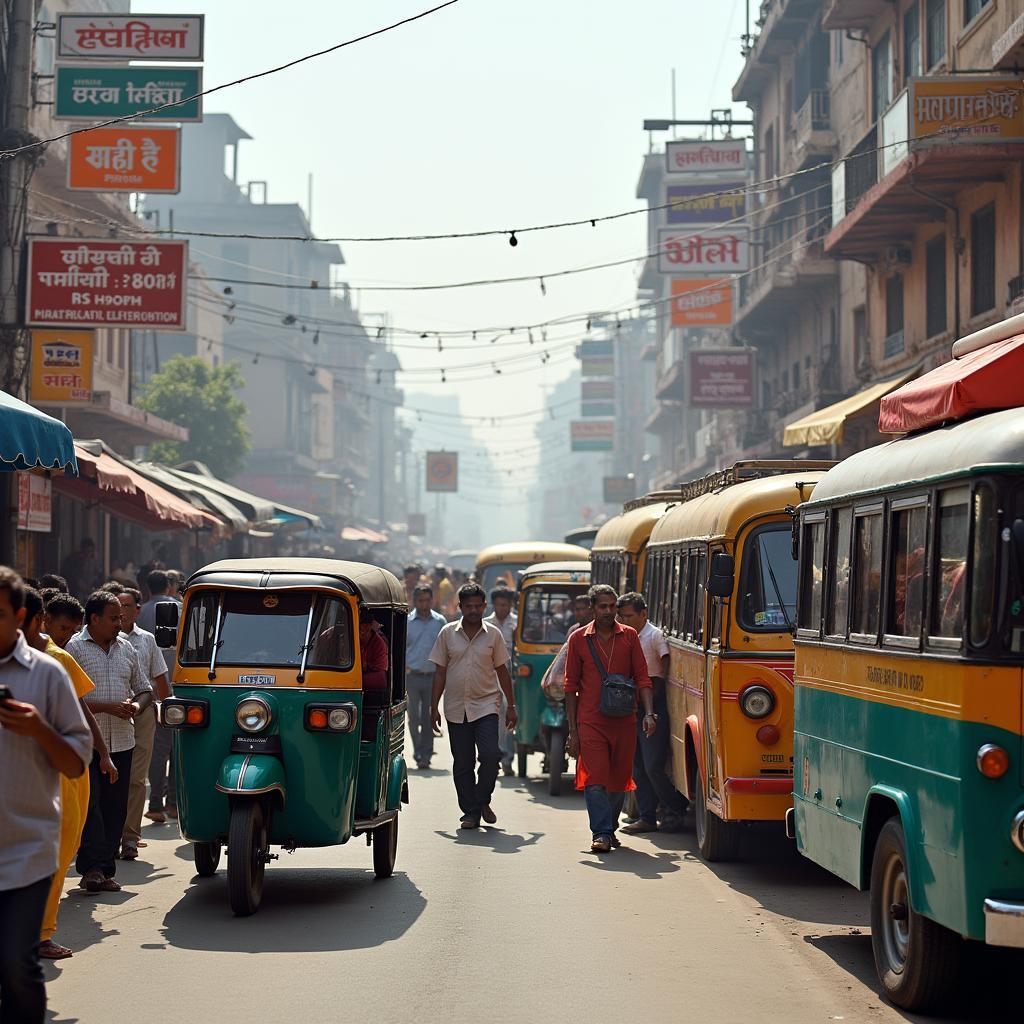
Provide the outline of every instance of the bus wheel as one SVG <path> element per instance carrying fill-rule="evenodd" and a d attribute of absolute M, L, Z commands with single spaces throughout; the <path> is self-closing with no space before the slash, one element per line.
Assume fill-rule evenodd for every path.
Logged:
<path fill-rule="evenodd" d="M 219 842 L 198 842 L 193 844 L 194 861 L 198 876 L 202 878 L 212 877 L 215 873 L 219 864 L 221 855 L 221 846 Z"/>
<path fill-rule="evenodd" d="M 374 872 L 377 879 L 388 878 L 392 876 L 396 860 L 398 839 L 399 816 L 397 812 L 389 822 L 374 829 L 372 833 L 372 848 Z"/>
<path fill-rule="evenodd" d="M 517 744 L 517 778 L 526 778 L 528 765 L 528 747 L 524 744 Z"/>
<path fill-rule="evenodd" d="M 229 825 L 228 856 L 227 870 L 230 906 L 236 916 L 249 916 L 257 910 L 261 901 L 264 876 L 269 846 L 268 829 L 263 805 L 257 799 L 236 802 L 232 807 Z"/>
<path fill-rule="evenodd" d="M 697 773 L 694 806 L 695 831 L 701 855 L 708 862 L 718 862 L 732 860 L 737 856 L 739 841 L 739 832 L 735 824 L 725 822 L 707 808 L 703 781 L 698 768 Z"/>
<path fill-rule="evenodd" d="M 894 816 L 882 827 L 873 855 L 870 884 L 872 943 L 876 970 L 886 995 L 893 1003 L 907 1010 L 920 1011 L 938 1007 L 947 1001 L 958 986 L 964 944 L 959 936 L 928 918 L 916 913 L 911 905 L 906 840 L 900 819 Z"/>

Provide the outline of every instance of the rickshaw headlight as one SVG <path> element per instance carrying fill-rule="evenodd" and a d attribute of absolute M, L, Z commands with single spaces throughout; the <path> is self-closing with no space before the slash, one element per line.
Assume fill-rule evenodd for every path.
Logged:
<path fill-rule="evenodd" d="M 774 710 L 776 705 L 775 697 L 771 690 L 762 685 L 756 684 L 749 686 L 740 693 L 739 701 L 741 709 L 747 717 L 757 720 L 768 717 Z"/>
<path fill-rule="evenodd" d="M 1011 828 L 1011 838 L 1013 843 L 1021 853 L 1024 853 L 1024 810 L 1020 810 L 1014 817 Z"/>
<path fill-rule="evenodd" d="M 186 716 L 186 711 L 183 705 L 173 704 L 175 705 L 166 705 L 163 709 L 163 722 L 166 726 L 175 727 L 181 726 L 185 722 Z"/>
<path fill-rule="evenodd" d="M 331 730 L 338 731 L 348 731 L 352 723 L 352 716 L 350 710 L 343 708 L 337 708 L 330 710 L 328 716 L 328 725 Z"/>
<path fill-rule="evenodd" d="M 236 721 L 239 727 L 246 732 L 251 733 L 259 732 L 268 725 L 272 717 L 270 706 L 261 698 L 252 697 L 240 702 L 236 710 Z"/>

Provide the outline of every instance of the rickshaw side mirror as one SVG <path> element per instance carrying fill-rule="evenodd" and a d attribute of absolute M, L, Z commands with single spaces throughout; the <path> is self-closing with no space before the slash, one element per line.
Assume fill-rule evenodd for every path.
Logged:
<path fill-rule="evenodd" d="M 176 647 L 177 635 L 177 627 L 157 626 L 155 630 L 155 635 L 157 646 L 162 649 L 170 649 Z"/>
<path fill-rule="evenodd" d="M 724 552 L 718 552 L 712 555 L 709 576 L 706 589 L 708 594 L 712 597 L 722 599 L 727 598 L 731 595 L 735 581 L 735 570 L 734 559 L 732 555 Z"/>
<path fill-rule="evenodd" d="M 179 607 L 175 601 L 165 601 L 157 604 L 154 610 L 155 624 L 155 634 L 157 646 L 163 649 L 176 647 L 178 626 L 180 613 Z"/>

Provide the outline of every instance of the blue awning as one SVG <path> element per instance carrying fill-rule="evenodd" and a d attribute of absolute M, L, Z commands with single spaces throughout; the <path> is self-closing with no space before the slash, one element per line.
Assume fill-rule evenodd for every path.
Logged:
<path fill-rule="evenodd" d="M 71 432 L 65 424 L 4 392 L 0 392 L 0 470 L 18 470 L 41 469 L 62 470 L 67 476 L 78 476 L 78 470 Z"/>

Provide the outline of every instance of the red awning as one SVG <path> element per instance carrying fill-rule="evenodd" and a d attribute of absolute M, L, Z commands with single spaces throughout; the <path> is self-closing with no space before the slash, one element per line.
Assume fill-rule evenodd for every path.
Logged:
<path fill-rule="evenodd" d="M 341 539 L 348 541 L 364 541 L 370 543 L 382 543 L 388 540 L 387 534 L 381 533 L 366 527 L 358 528 L 360 527 L 346 526 L 341 531 Z"/>
<path fill-rule="evenodd" d="M 953 360 L 906 384 L 881 400 L 878 431 L 885 433 L 904 433 L 938 425 L 944 422 L 960 420 L 978 413 L 1024 406 L 1024 333 L 979 349 Z"/>
<path fill-rule="evenodd" d="M 121 492 L 131 494 L 135 492 L 135 486 L 127 470 L 105 453 L 93 454 L 81 445 L 75 444 L 75 452 L 83 475 L 94 480 L 101 490 Z"/>

